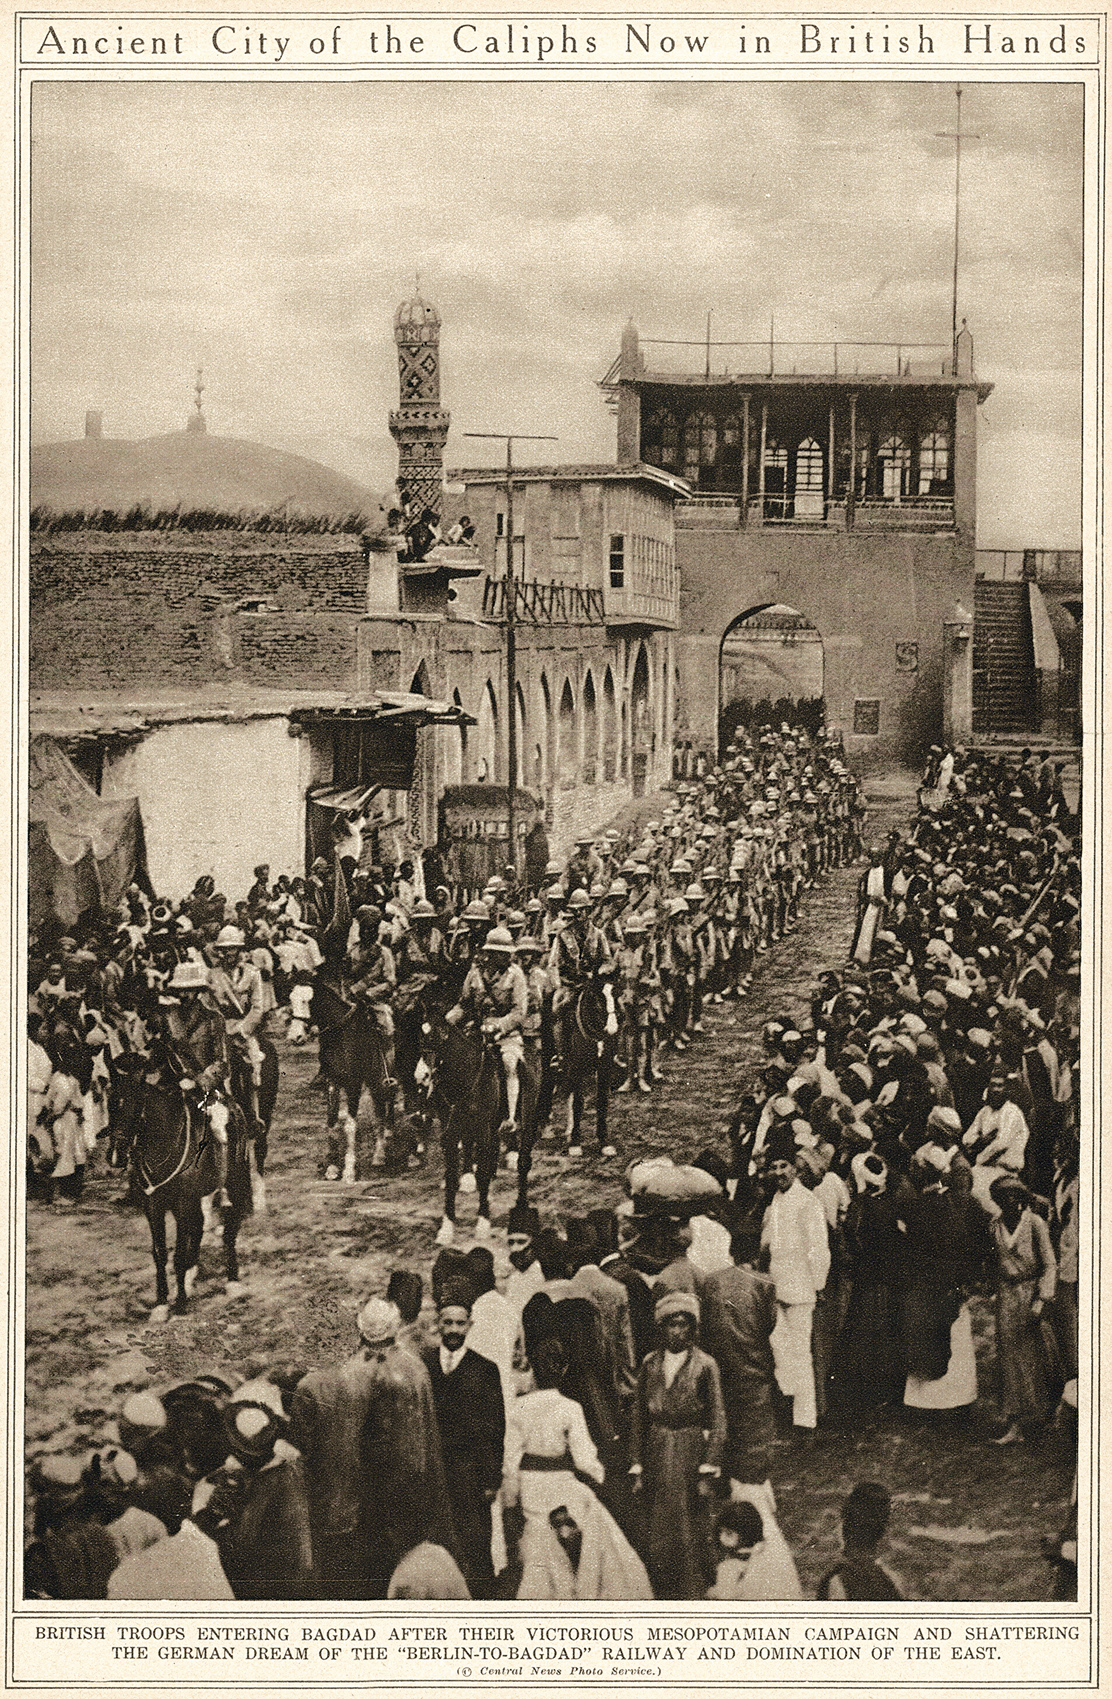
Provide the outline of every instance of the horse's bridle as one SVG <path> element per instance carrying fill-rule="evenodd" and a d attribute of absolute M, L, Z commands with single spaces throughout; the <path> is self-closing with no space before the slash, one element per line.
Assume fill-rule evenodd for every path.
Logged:
<path fill-rule="evenodd" d="M 185 1136 L 182 1156 L 172 1173 L 164 1179 L 156 1181 L 152 1179 L 145 1167 L 141 1157 L 136 1157 L 136 1167 L 142 1183 L 144 1195 L 150 1197 L 168 1185 L 182 1173 L 189 1161 L 191 1147 L 194 1143 L 194 1112 L 187 1097 L 181 1093 L 181 1098 L 185 1119 Z M 194 1161 L 198 1160 L 204 1147 L 203 1142 L 197 1140 Z M 166 1092 L 166 1088 L 161 1085 L 154 1088 Z"/>

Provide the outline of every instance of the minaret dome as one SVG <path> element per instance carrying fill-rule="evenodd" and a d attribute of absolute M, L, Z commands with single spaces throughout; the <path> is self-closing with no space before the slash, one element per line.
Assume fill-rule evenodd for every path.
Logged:
<path fill-rule="evenodd" d="M 427 327 L 439 329 L 441 322 L 439 314 L 435 306 L 425 301 L 418 293 L 410 299 L 402 302 L 398 307 L 394 316 L 395 335 L 398 340 L 410 340 L 414 330 L 419 331 Z M 398 336 L 398 332 L 409 333 Z"/>

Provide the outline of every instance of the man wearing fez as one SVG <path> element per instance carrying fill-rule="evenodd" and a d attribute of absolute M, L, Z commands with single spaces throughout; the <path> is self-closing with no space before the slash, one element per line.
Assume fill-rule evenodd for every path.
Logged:
<path fill-rule="evenodd" d="M 511 1272 L 506 1282 L 505 1296 L 519 1318 L 529 1300 L 544 1285 L 544 1274 L 535 1252 L 534 1242 L 541 1229 L 539 1212 L 532 1206 L 518 1204 L 511 1208 L 507 1222 L 508 1250 Z"/>

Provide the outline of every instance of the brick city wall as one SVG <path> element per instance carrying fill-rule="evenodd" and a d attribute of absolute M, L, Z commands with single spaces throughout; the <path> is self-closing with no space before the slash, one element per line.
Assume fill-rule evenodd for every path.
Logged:
<path fill-rule="evenodd" d="M 271 682 L 275 672 L 288 683 L 324 683 L 343 688 L 354 665 L 356 621 L 366 607 L 367 568 L 358 538 L 304 537 L 276 546 L 274 536 L 243 534 L 84 533 L 33 538 L 30 563 L 31 689 L 218 682 L 239 675 L 249 680 Z M 243 611 L 240 603 L 266 602 L 264 611 Z"/>
<path fill-rule="evenodd" d="M 237 674 L 252 683 L 297 687 L 325 683 L 336 689 L 356 683 L 357 623 L 351 616 L 298 614 L 294 615 L 238 616 L 232 620 L 231 637 Z"/>

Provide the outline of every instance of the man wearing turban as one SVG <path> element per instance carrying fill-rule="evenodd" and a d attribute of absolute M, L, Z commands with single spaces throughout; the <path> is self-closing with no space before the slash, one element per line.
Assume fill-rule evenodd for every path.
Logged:
<path fill-rule="evenodd" d="M 706 1531 L 706 1500 L 719 1475 L 726 1435 L 726 1418 L 716 1360 L 695 1344 L 700 1315 L 699 1300 L 692 1293 L 680 1290 L 667 1293 L 656 1302 L 655 1318 L 663 1343 L 644 1359 L 639 1375 L 631 1439 L 631 1475 L 643 1498 L 646 1529 L 644 1554 L 656 1598 L 702 1598 L 709 1583 Z"/>
<path fill-rule="evenodd" d="M 402 1321 L 395 1305 L 377 1297 L 366 1302 L 358 1317 L 360 1348 L 338 1367 L 310 1372 L 298 1385 L 291 1399 L 290 1438 L 304 1458 L 310 1507 L 315 1597 L 327 1599 L 383 1597 L 395 1566 L 408 1550 L 425 1540 L 457 1552 L 432 1392 L 425 1364 L 396 1340 Z"/>

